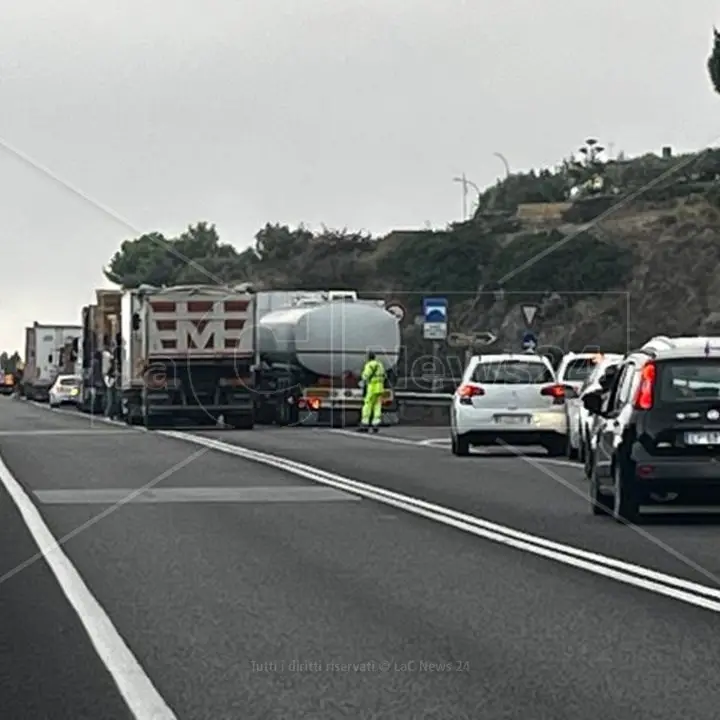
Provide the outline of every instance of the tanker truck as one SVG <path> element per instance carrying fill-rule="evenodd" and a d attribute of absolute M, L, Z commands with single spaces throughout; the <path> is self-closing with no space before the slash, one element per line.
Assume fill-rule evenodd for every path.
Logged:
<path fill-rule="evenodd" d="M 401 340 L 398 319 L 386 310 L 383 301 L 358 299 L 356 291 L 282 292 L 257 292 L 255 318 L 257 326 L 256 338 L 257 400 L 256 416 L 259 423 L 285 425 L 329 425 L 339 427 L 359 424 L 364 394 L 358 384 L 368 350 L 373 350 L 386 369 L 388 379 L 383 400 L 383 425 L 398 423 L 397 406 L 392 385 L 393 374 L 399 359 Z"/>

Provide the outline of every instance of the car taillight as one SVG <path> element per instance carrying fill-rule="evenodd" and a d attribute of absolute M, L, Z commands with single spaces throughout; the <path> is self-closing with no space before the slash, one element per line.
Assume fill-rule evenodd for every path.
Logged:
<path fill-rule="evenodd" d="M 477 385 L 465 384 L 459 387 L 457 391 L 459 398 L 459 402 L 462 404 L 472 404 L 472 398 L 482 396 L 486 393 L 483 388 Z"/>
<path fill-rule="evenodd" d="M 564 385 L 560 384 L 554 384 L 542 388 L 540 392 L 544 396 L 548 396 L 553 398 L 553 404 L 560 404 L 564 403 L 566 396 L 566 389 Z"/>
<path fill-rule="evenodd" d="M 640 410 L 649 410 L 653 408 L 654 394 L 654 390 L 656 375 L 656 367 L 654 363 L 648 363 L 642 368 L 640 382 L 633 404 L 634 408 Z"/>

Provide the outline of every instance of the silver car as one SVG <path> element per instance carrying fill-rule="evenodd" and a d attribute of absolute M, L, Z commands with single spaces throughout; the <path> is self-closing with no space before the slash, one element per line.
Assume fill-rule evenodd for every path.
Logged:
<path fill-rule="evenodd" d="M 79 390 L 81 382 L 81 377 L 74 375 L 59 375 L 55 381 L 49 392 L 49 401 L 50 407 L 57 408 L 64 404 L 77 404 L 79 396 Z"/>
<path fill-rule="evenodd" d="M 465 371 L 460 385 L 453 396 L 450 416 L 452 453 L 459 456 L 469 455 L 470 446 L 492 444 L 500 441 L 511 445 L 542 446 L 553 456 L 561 456 L 566 452 L 567 437 L 566 398 L 576 396 L 573 388 L 558 383 L 552 365 L 545 357 L 529 354 L 492 354 L 472 357 Z"/>
<path fill-rule="evenodd" d="M 587 445 L 592 419 L 589 412 L 582 403 L 582 396 L 594 387 L 609 368 L 619 365 L 622 361 L 624 355 L 616 354 L 600 354 L 595 356 L 591 371 L 580 387 L 576 389 L 579 397 L 567 400 L 568 430 L 568 455 L 570 459 L 577 459 L 584 463 L 587 449 Z"/>

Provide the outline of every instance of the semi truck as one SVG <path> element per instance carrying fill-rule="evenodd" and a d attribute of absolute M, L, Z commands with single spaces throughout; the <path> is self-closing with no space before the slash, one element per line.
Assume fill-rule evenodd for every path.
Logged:
<path fill-rule="evenodd" d="M 26 328 L 25 361 L 25 369 L 23 377 L 23 393 L 28 399 L 45 402 L 49 400 L 49 390 L 59 374 L 74 374 L 78 371 L 77 364 L 81 327 L 74 325 L 47 325 L 36 322 L 31 326 Z"/>
<path fill-rule="evenodd" d="M 233 290 L 207 285 L 189 285 L 164 288 L 145 286 L 122 293 L 119 330 L 113 351 L 115 358 L 114 381 L 120 395 L 122 416 L 128 424 L 142 424 L 149 428 L 176 424 L 180 420 L 191 424 L 220 423 L 238 429 L 252 429 L 255 421 L 253 294 L 247 286 L 239 286 Z"/>
<path fill-rule="evenodd" d="M 78 407 L 81 411 L 95 414 L 104 412 L 106 396 L 106 384 L 103 377 L 103 354 L 105 350 L 111 352 L 118 347 L 118 338 L 121 309 L 122 290 L 98 289 L 95 292 L 95 304 L 90 304 L 82 308 L 80 351 L 79 356 L 81 383 Z"/>
<path fill-rule="evenodd" d="M 398 363 L 401 347 L 399 320 L 386 309 L 383 301 L 360 299 L 356 291 L 341 290 L 313 291 L 266 291 L 257 293 L 255 303 L 256 387 L 257 421 L 264 424 L 353 426 L 360 422 L 364 391 L 359 386 L 360 376 L 369 350 L 373 350 L 385 368 L 388 379 L 383 400 L 383 424 L 396 424 L 398 420 L 397 405 L 392 385 L 393 375 Z"/>

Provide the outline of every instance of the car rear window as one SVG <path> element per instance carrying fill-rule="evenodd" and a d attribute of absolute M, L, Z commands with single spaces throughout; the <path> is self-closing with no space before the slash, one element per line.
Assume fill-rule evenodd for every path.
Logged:
<path fill-rule="evenodd" d="M 596 365 L 596 361 L 591 358 L 586 358 L 582 359 L 574 359 L 569 361 L 564 370 L 562 377 L 565 381 L 577 382 L 584 381 L 592 372 Z"/>
<path fill-rule="evenodd" d="M 63 378 L 59 380 L 59 385 L 69 387 L 77 386 L 79 384 L 79 380 L 76 378 Z"/>
<path fill-rule="evenodd" d="M 546 365 L 540 362 L 517 360 L 480 362 L 474 370 L 472 381 L 481 384 L 529 384 L 550 383 L 554 381 L 552 373 Z"/>
<path fill-rule="evenodd" d="M 720 400 L 720 361 L 703 359 L 696 361 L 667 361 L 660 364 L 661 373 L 659 378 L 660 394 L 661 400 L 667 402 L 676 402 L 706 399 L 713 400 Z"/>

